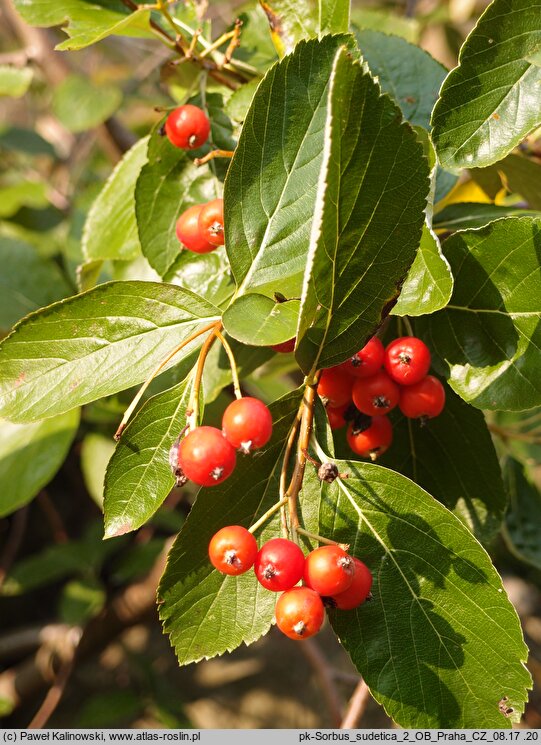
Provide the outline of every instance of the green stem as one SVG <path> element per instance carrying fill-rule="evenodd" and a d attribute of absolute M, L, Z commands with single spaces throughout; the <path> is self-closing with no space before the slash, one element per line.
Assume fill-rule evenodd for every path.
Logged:
<path fill-rule="evenodd" d="M 252 534 L 272 516 L 276 512 L 282 508 L 288 501 L 288 497 L 283 497 L 280 501 L 276 503 L 259 518 L 248 530 Z"/>

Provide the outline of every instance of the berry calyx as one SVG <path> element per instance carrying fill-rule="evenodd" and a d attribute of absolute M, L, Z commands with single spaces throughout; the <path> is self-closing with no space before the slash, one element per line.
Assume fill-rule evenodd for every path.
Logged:
<path fill-rule="evenodd" d="M 223 199 L 219 198 L 211 201 L 203 205 L 199 214 L 198 225 L 201 236 L 212 245 L 217 246 L 223 245 L 225 240 L 224 233 Z"/>
<path fill-rule="evenodd" d="M 257 578 L 261 585 L 272 591 L 281 591 L 290 589 L 299 582 L 303 575 L 305 560 L 304 554 L 298 545 L 288 539 L 276 538 L 268 541 L 261 547 L 255 559 L 254 570 Z"/>
<path fill-rule="evenodd" d="M 180 467 L 187 478 L 199 485 L 208 487 L 218 485 L 230 476 L 236 465 L 236 455 L 235 448 L 226 440 L 221 431 L 216 428 L 208 426 L 201 426 L 191 431 L 180 443 L 178 458 Z"/>
<path fill-rule="evenodd" d="M 445 403 L 445 390 L 441 382 L 433 376 L 428 375 L 417 383 L 403 388 L 400 395 L 399 406 L 402 412 L 406 417 L 414 419 L 419 418 L 432 418 L 438 416 L 443 410 Z"/>
<path fill-rule="evenodd" d="M 271 349 L 279 353 L 289 353 L 294 351 L 296 342 L 296 337 L 289 340 L 276 345 L 271 345 Z"/>
<path fill-rule="evenodd" d="M 384 365 L 389 376 L 397 383 L 401 385 L 411 385 L 417 383 L 427 375 L 431 362 L 431 356 L 428 348 L 421 339 L 414 337 L 401 337 L 391 342 L 385 350 Z"/>
<path fill-rule="evenodd" d="M 350 586 L 353 580 L 355 564 L 352 558 L 339 545 L 327 545 L 316 548 L 308 554 L 305 560 L 303 580 L 307 586 L 324 596 L 331 596 L 344 591 Z"/>
<path fill-rule="evenodd" d="M 351 449 L 358 455 L 365 458 L 369 458 L 373 461 L 387 450 L 392 442 L 393 436 L 392 425 L 388 418 L 384 416 L 373 417 L 370 426 L 362 430 L 356 429 L 353 422 L 349 427 L 346 436 L 347 441 Z"/>
<path fill-rule="evenodd" d="M 385 349 L 380 339 L 376 337 L 372 337 L 362 349 L 339 366 L 351 375 L 360 378 L 367 378 L 373 375 L 382 367 L 385 353 Z"/>
<path fill-rule="evenodd" d="M 182 213 L 178 219 L 176 225 L 176 234 L 178 239 L 183 245 L 187 249 L 193 252 L 202 254 L 212 252 L 216 247 L 203 238 L 199 230 L 199 216 L 203 205 L 194 205 Z"/>
<path fill-rule="evenodd" d="M 253 566 L 258 549 L 256 539 L 246 528 L 236 525 L 221 528 L 211 539 L 208 550 L 210 561 L 215 568 L 222 573 L 229 575 L 236 576 L 246 572 Z"/>
<path fill-rule="evenodd" d="M 170 142 L 175 146 L 182 149 L 196 149 L 203 145 L 207 140 L 210 133 L 210 122 L 204 111 L 198 107 L 191 104 L 187 104 L 174 109 L 168 116 L 165 123 L 165 132 Z"/>
<path fill-rule="evenodd" d="M 350 402 L 353 383 L 353 378 L 338 366 L 323 370 L 317 388 L 318 395 L 323 399 L 325 404 L 334 408 L 341 406 Z"/>
<path fill-rule="evenodd" d="M 356 380 L 353 386 L 352 393 L 353 402 L 359 411 L 370 416 L 378 416 L 386 414 L 394 408 L 398 403 L 400 395 L 400 390 L 394 381 L 382 370 L 369 378 Z"/>
<path fill-rule="evenodd" d="M 250 397 L 243 397 L 232 402 L 225 410 L 222 421 L 222 430 L 225 438 L 232 446 L 247 454 L 254 449 L 260 448 L 267 444 L 272 434 L 272 416 L 267 406 L 258 399 Z"/>
<path fill-rule="evenodd" d="M 287 637 L 296 640 L 303 640 L 315 635 L 321 628 L 325 614 L 323 602 L 317 592 L 307 587 L 294 587 L 281 595 L 278 599 L 275 609 L 276 625 Z"/>
<path fill-rule="evenodd" d="M 340 610 L 348 610 L 356 608 L 365 601 L 370 593 L 373 580 L 372 574 L 366 565 L 356 557 L 352 557 L 354 564 L 354 575 L 351 585 L 346 590 L 331 597 L 333 607 L 335 607 Z"/>

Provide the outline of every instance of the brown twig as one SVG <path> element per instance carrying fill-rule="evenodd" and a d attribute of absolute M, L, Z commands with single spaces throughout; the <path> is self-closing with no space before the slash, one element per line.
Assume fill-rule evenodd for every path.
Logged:
<path fill-rule="evenodd" d="M 370 699 L 370 690 L 365 682 L 362 678 L 358 683 L 350 700 L 345 714 L 340 724 L 340 729 L 346 729 L 357 728 L 365 711 Z"/>
<path fill-rule="evenodd" d="M 206 155 L 200 158 L 194 158 L 194 165 L 199 166 L 203 165 L 216 158 L 232 158 L 235 152 L 226 150 L 217 149 L 210 152 Z"/>
<path fill-rule="evenodd" d="M 541 435 L 537 432 L 522 432 L 512 429 L 501 427 L 497 425 L 489 423 L 487 429 L 505 440 L 512 439 L 533 443 L 541 443 Z"/>
<path fill-rule="evenodd" d="M 311 666 L 318 680 L 318 683 L 326 703 L 329 713 L 332 727 L 338 727 L 342 720 L 342 703 L 335 685 L 334 676 L 327 660 L 314 639 L 306 639 L 298 646 Z"/>
<path fill-rule="evenodd" d="M 50 525 L 55 543 L 66 543 L 68 540 L 68 536 L 62 519 L 53 502 L 46 491 L 42 490 L 37 497 L 37 503 L 44 513 Z"/>
<path fill-rule="evenodd" d="M 29 729 L 39 729 L 44 727 L 56 709 L 62 698 L 67 683 L 74 667 L 74 656 L 69 659 L 63 661 L 53 684 L 47 693 L 42 704 L 27 727 Z M 80 630 L 72 628 L 69 632 L 78 638 L 75 642 L 75 649 L 80 637 Z"/>

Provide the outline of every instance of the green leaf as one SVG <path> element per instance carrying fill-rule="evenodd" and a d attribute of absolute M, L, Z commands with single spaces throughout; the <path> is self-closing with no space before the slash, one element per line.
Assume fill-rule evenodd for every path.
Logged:
<path fill-rule="evenodd" d="M 472 169 L 471 174 L 473 179 L 483 187 L 483 179 L 493 177 L 496 186 L 496 192 L 502 188 L 501 178 L 503 178 L 506 186 L 510 192 L 520 194 L 531 209 L 541 210 L 541 165 L 537 161 L 512 153 L 495 165 L 485 169 Z"/>
<path fill-rule="evenodd" d="M 275 596 L 260 585 L 252 571 L 238 577 L 225 576 L 215 571 L 209 561 L 207 551 L 209 540 L 216 531 L 227 524 L 241 524 L 247 527 L 278 501 L 281 460 L 289 429 L 295 417 L 300 401 L 301 392 L 297 391 L 270 406 L 273 417 L 273 436 L 268 446 L 249 457 L 239 458 L 235 471 L 227 481 L 216 487 L 201 490 L 186 522 L 169 555 L 167 566 L 158 590 L 160 615 L 181 665 L 222 654 L 244 643 L 249 645 L 269 630 L 274 613 Z M 281 520 L 275 514 L 256 534 L 262 542 L 277 534 Z"/>
<path fill-rule="evenodd" d="M 226 252 L 223 246 L 207 254 L 197 254 L 182 249 L 163 280 L 186 288 L 205 298 L 217 306 L 225 306 L 231 298 L 235 289 Z"/>
<path fill-rule="evenodd" d="M 541 218 L 541 212 L 521 209 L 509 206 L 487 204 L 483 203 L 466 203 L 462 202 L 449 205 L 434 215 L 433 222 L 433 229 L 451 231 L 481 228 L 496 220 L 507 217 L 532 217 Z"/>
<path fill-rule="evenodd" d="M 448 72 L 446 68 L 425 51 L 403 39 L 373 30 L 364 30 L 356 32 L 356 38 L 364 60 L 368 65 L 373 76 L 377 78 L 383 92 L 389 94 L 401 109 L 404 117 L 411 124 L 429 130 L 432 110 L 438 98 L 439 89 Z"/>
<path fill-rule="evenodd" d="M 53 415 L 140 383 L 187 336 L 220 317 L 215 307 L 187 290 L 170 285 L 134 281 L 105 283 L 90 291 L 48 307 L 26 318 L 0 346 L 0 404 L 2 416 L 23 422 Z M 180 362 L 200 344 L 199 338 L 184 348 L 164 369 Z"/>
<path fill-rule="evenodd" d="M 19 68 L 3 64 L 0 67 L 0 96 L 6 96 L 16 98 L 23 97 L 29 88 L 33 78 L 33 71 L 30 67 L 24 68 Z"/>
<path fill-rule="evenodd" d="M 115 449 L 115 444 L 112 437 L 103 435 L 97 432 L 90 432 L 84 438 L 81 444 L 81 469 L 87 490 L 92 498 L 101 509 L 103 504 L 103 487 L 105 474 L 107 465 L 113 454 Z"/>
<path fill-rule="evenodd" d="M 0 419 L 0 517 L 7 515 L 26 504 L 38 494 L 40 490 L 48 484 L 64 461 L 77 431 L 80 413 L 78 408 L 56 417 L 30 424 L 16 424 Z"/>
<path fill-rule="evenodd" d="M 169 450 L 186 423 L 186 413 L 192 388 L 192 378 L 183 381 L 174 387 L 147 400 L 136 416 L 126 429 L 108 465 L 105 478 L 104 495 L 105 538 L 111 538 L 135 530 L 148 521 L 167 497 L 175 482 L 169 463 Z"/>
<path fill-rule="evenodd" d="M 432 117 L 434 143 L 442 166 L 454 170 L 466 167 L 483 167 L 502 159 L 533 129 L 541 122 L 541 99 L 539 95 L 541 72 L 539 57 L 541 46 L 541 18 L 538 6 L 530 0 L 493 0 L 481 17 L 460 51 L 459 66 L 449 74 L 443 86 Z"/>
<path fill-rule="evenodd" d="M 355 353 L 385 317 L 412 262 L 420 239 L 429 184 L 429 168 L 421 146 L 411 128 L 401 120 L 400 112 L 387 96 L 382 96 L 370 75 L 342 49 L 336 56 L 329 91 L 329 115 L 324 135 L 325 147 L 302 295 L 296 356 L 303 371 L 335 365 Z"/>
<path fill-rule="evenodd" d="M 268 19 L 260 4 L 256 3 L 252 6 L 244 6 L 238 16 L 242 23 L 242 42 L 239 48 L 235 50 L 235 59 L 250 64 L 258 70 L 265 71 L 278 60 L 278 56 L 269 29 Z M 251 82 L 244 85 L 235 92 L 239 93 L 246 88 L 251 86 Z M 229 110 L 229 104 L 235 93 L 228 100 L 226 109 Z M 256 79 L 255 84 L 260 82 Z"/>
<path fill-rule="evenodd" d="M 226 103 L 226 112 L 235 121 L 242 123 L 245 119 L 258 86 L 259 86 L 260 80 L 256 78 L 237 89 L 229 98 Z"/>
<path fill-rule="evenodd" d="M 376 699 L 400 726 L 410 728 L 508 728 L 521 717 L 531 680 L 524 663 L 528 652 L 523 640 L 518 615 L 503 591 L 501 580 L 485 552 L 465 526 L 430 495 L 407 478 L 376 465 L 338 461 L 339 472 L 347 472 L 350 478 L 322 486 L 318 532 L 350 546 L 350 553 L 364 560 L 374 574 L 373 601 L 349 612 L 330 611 L 331 624 Z M 507 705 L 515 710 L 509 719 L 499 712 L 498 703 L 507 695 Z"/>
<path fill-rule="evenodd" d="M 239 297 L 226 311 L 223 317 L 224 326 L 229 334 L 241 342 L 258 346 L 268 346 L 281 343 L 295 337 L 299 314 L 300 300 L 277 301 L 265 296 L 254 293 L 249 295 Z"/>
<path fill-rule="evenodd" d="M 143 138 L 132 147 L 117 164 L 89 211 L 84 227 L 82 241 L 82 250 L 87 261 L 108 259 L 125 260 L 133 259 L 141 253 L 141 247 L 138 236 L 135 209 L 135 185 L 140 172 L 146 161 L 148 138 Z"/>
<path fill-rule="evenodd" d="M 205 394 L 205 402 L 209 403 L 217 399 L 223 389 L 232 383 L 231 367 L 228 358 L 222 345 L 216 343 L 211 350 L 207 359 L 203 377 L 203 387 Z M 232 349 L 239 377 L 245 383 L 245 377 L 275 356 L 275 351 L 265 347 L 248 346 L 230 338 L 228 340 Z"/>
<path fill-rule="evenodd" d="M 152 35 L 148 26 L 149 10 L 139 10 L 132 13 L 121 0 L 94 0 L 90 2 L 86 0 L 59 0 L 52 3 L 47 0 L 15 0 L 15 6 L 25 21 L 30 25 L 43 27 L 67 24 L 64 29 L 70 38 L 57 46 L 58 50 L 76 50 L 97 42 L 112 34 L 121 34 L 143 36 Z"/>
<path fill-rule="evenodd" d="M 53 97 L 53 110 L 55 115 L 64 126 L 69 130 L 76 133 L 98 126 L 111 116 L 118 108 L 122 100 L 122 92 L 115 86 L 98 86 L 87 78 L 76 75 L 70 75 L 55 89 Z"/>
<path fill-rule="evenodd" d="M 364 30 L 372 30 L 395 36 L 401 37 L 413 44 L 417 44 L 420 33 L 420 23 L 415 19 L 393 14 L 391 12 L 375 8 L 354 6 L 351 11 L 351 18 L 353 25 Z"/>
<path fill-rule="evenodd" d="M 28 207 L 40 209 L 49 205 L 46 193 L 47 191 L 47 186 L 44 182 L 30 181 L 23 181 L 0 189 L 0 218 L 12 217 L 23 207 Z"/>
<path fill-rule="evenodd" d="M 508 548 L 515 556 L 541 570 L 541 547 L 539 543 L 541 507 L 541 495 L 537 487 L 525 472 L 524 466 L 514 458 L 510 457 L 505 460 L 503 471 L 506 486 L 510 500 L 508 510 L 506 514 L 502 533 Z"/>
<path fill-rule="evenodd" d="M 41 258 L 33 247 L 20 240 L 0 235 L 0 265 L 2 269 L 0 276 L 0 335 L 7 333 L 18 320 L 29 313 L 69 295 L 72 291 L 59 268 L 52 260 Z"/>
<path fill-rule="evenodd" d="M 454 292 L 446 309 L 418 321 L 440 370 L 445 370 L 450 385 L 464 400 L 479 408 L 502 410 L 522 410 L 541 404 L 541 380 L 539 373 L 541 362 L 541 326 L 540 322 L 541 272 L 539 260 L 541 245 L 541 220 L 509 218 L 495 222 L 483 229 L 456 233 L 442 245 L 454 275 Z"/>
<path fill-rule="evenodd" d="M 184 251 L 175 233 L 177 219 L 188 207 L 208 201 L 216 197 L 215 184 L 209 169 L 197 168 L 188 157 L 185 151 L 173 146 L 167 138 L 159 134 L 159 129 L 155 129 L 150 138 L 148 148 L 148 162 L 142 167 L 135 189 L 135 209 L 140 243 L 143 253 L 153 268 L 163 277 L 172 270 L 180 252 Z"/>
<path fill-rule="evenodd" d="M 76 579 L 67 583 L 62 590 L 59 603 L 59 615 L 62 622 L 72 626 L 82 626 L 102 610 L 106 599 L 106 593 L 102 583 L 95 579 Z"/>
<path fill-rule="evenodd" d="M 260 4 L 266 15 L 268 20 L 274 45 L 280 57 L 292 52 L 299 41 L 313 37 L 317 35 L 318 14 L 315 0 L 273 0 L 269 3 L 265 0 L 259 0 Z"/>
<path fill-rule="evenodd" d="M 37 133 L 32 129 L 28 129 L 20 126 L 14 127 L 10 127 L 5 123 L 0 126 L 0 148 L 4 150 L 26 153 L 30 155 L 43 155 L 52 158 L 56 158 L 56 153 L 52 144 Z"/>
<path fill-rule="evenodd" d="M 260 84 L 246 118 L 235 154 L 230 165 L 224 188 L 226 246 L 232 271 L 240 294 L 255 292 L 271 296 L 277 291 L 289 298 L 300 296 L 318 183 L 321 169 L 328 103 L 328 84 L 335 54 L 341 45 L 352 45 L 351 36 L 329 36 L 319 41 L 300 42 L 293 53 L 272 68 Z"/>
<path fill-rule="evenodd" d="M 400 414 L 393 416 L 393 442 L 387 453 L 381 457 L 380 462 L 410 478 L 431 494 L 462 520 L 480 541 L 488 544 L 500 528 L 507 502 L 499 465 L 492 440 L 482 413 L 464 402 L 447 388 L 445 408 L 442 413 L 422 426 L 419 421 L 408 420 Z"/>
<path fill-rule="evenodd" d="M 319 10 L 319 22 L 318 26 L 320 35 L 336 33 L 345 33 L 349 31 L 350 0 L 318 0 Z"/>

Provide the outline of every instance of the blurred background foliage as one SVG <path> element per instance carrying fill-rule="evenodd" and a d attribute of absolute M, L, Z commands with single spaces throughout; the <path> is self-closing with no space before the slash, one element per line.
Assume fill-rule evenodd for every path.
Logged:
<path fill-rule="evenodd" d="M 133 392 L 128 391 L 84 407 L 83 411 L 26 426 L 0 421 L 0 713 L 6 726 L 99 727 L 325 727 L 339 723 L 359 677 L 331 633 L 295 646 L 273 632 L 250 648 L 241 648 L 229 656 L 180 669 L 157 620 L 154 593 L 170 540 L 182 525 L 194 495 L 190 488 L 174 489 L 150 523 L 133 534 L 104 542 L 101 508 L 103 475 L 114 446 L 112 435 Z M 127 278 L 158 279 L 141 254 L 133 219 L 117 237 L 126 258 L 94 266 L 91 235 L 83 239 L 83 228 L 91 206 L 124 153 L 160 120 L 163 110 L 199 92 L 202 70 L 190 63 L 172 64 L 172 53 L 147 31 L 135 27 L 133 36 L 111 37 L 74 53 L 53 50 L 67 38 L 60 28 L 40 29 L 27 26 L 8 0 L 1 0 L 0 19 L 0 339 L 23 315 L 75 293 L 88 282 Z M 519 610 L 532 654 L 529 666 L 536 680 L 541 670 L 541 617 L 538 477 L 539 443 L 535 437 L 541 414 L 531 411 L 528 416 L 498 414 L 490 424 L 504 433 L 498 440 L 511 495 L 520 503 L 492 551 L 512 599 Z M 397 35 L 424 48 L 449 69 L 456 65 L 459 47 L 487 4 L 484 0 L 406 0 L 394 2 L 354 2 L 352 20 L 360 27 Z M 439 205 L 439 211 L 464 202 L 486 205 L 519 205 L 541 210 L 540 145 L 534 134 L 522 147 L 529 160 L 514 154 L 492 168 L 465 174 Z M 262 9 L 256 3 L 212 2 L 182 6 L 179 17 L 204 22 L 207 38 L 217 38 L 239 16 L 244 22 L 241 45 L 234 56 L 262 72 L 277 59 Z M 246 391 L 272 401 L 295 385 L 295 364 L 291 356 L 278 356 L 246 377 Z M 209 78 L 210 89 L 223 95 L 227 114 L 238 123 L 249 105 L 253 84 L 236 93 Z M 207 421 L 212 423 L 229 395 L 216 360 L 214 376 L 207 380 Z M 361 724 L 366 727 L 393 726 L 380 708 L 370 701 Z M 541 727 L 541 695 L 536 685 L 523 726 Z M 96 221 L 111 200 L 123 198 L 113 189 L 94 207 Z M 168 373 L 151 387 L 151 394 L 172 384 L 175 373 Z"/>

